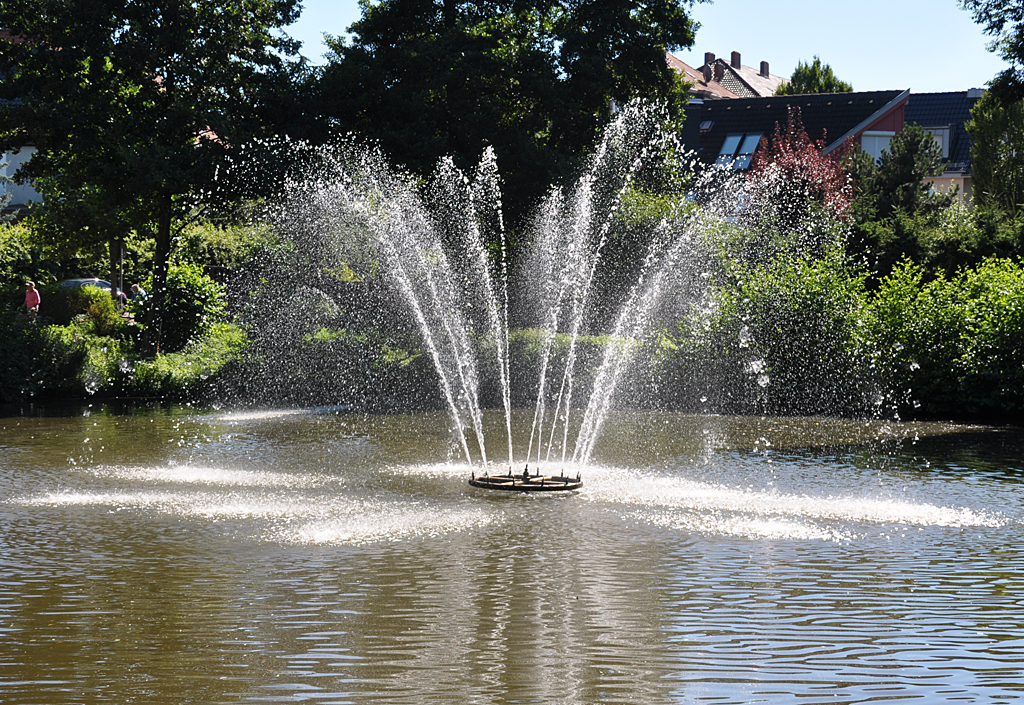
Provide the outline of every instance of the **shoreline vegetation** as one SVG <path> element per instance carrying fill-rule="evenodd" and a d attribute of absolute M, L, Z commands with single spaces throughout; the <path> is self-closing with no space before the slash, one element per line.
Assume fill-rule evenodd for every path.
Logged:
<path fill-rule="evenodd" d="M 811 257 L 782 252 L 739 264 L 734 251 L 722 254 L 708 288 L 706 305 L 641 342 L 630 381 L 617 396 L 620 404 L 689 412 L 777 415 L 827 415 L 1014 424 L 1024 423 L 1024 264 L 1019 257 L 987 257 L 946 274 L 902 257 L 885 276 L 875 277 L 841 244 Z M 54 278 L 62 275 L 24 224 L 0 226 L 3 260 L 0 354 L 6 362 L 0 375 L 0 402 L 6 405 L 45 401 L 144 399 L 244 406 L 342 404 L 369 411 L 440 408 L 435 372 L 411 329 L 386 330 L 367 322 L 358 309 L 384 305 L 370 297 L 340 295 L 341 308 L 268 334 L 252 324 L 254 308 L 274 292 L 247 290 L 243 282 L 259 282 L 278 248 L 266 230 L 205 223 L 183 235 L 170 275 L 163 350 L 154 356 L 143 348 L 145 311 L 118 312 L 107 292 L 87 289 L 74 314 L 59 313 Z M 531 404 L 530 382 L 544 338 L 543 331 L 521 328 L 511 332 L 510 349 L 518 406 Z M 17 311 L 17 286 L 27 268 L 41 272 L 43 303 L 37 321 Z M 584 386 L 592 379 L 606 346 L 616 343 L 605 336 L 580 339 L 576 368 Z M 485 405 L 498 406 L 500 395 L 484 371 L 480 395 Z M 565 362 L 569 338 L 556 335 L 552 365 L 556 369 Z M 367 289 L 350 271 L 335 274 L 340 292 L 346 284 Z M 235 284 L 231 294 L 206 271 Z M 974 218 L 962 207 L 951 217 Z M 378 282 L 379 297 L 387 297 L 385 284 Z"/>

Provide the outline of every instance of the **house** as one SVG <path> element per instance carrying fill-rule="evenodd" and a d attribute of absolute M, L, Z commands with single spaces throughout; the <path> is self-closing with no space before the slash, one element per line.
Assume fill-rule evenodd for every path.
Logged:
<path fill-rule="evenodd" d="M 779 86 L 787 82 L 784 78 L 770 74 L 768 61 L 762 61 L 758 69 L 742 65 L 740 52 L 733 51 L 728 62 L 718 58 L 710 52 L 704 54 L 704 64 L 699 68 L 693 68 L 673 55 L 666 53 L 666 59 L 670 68 L 683 75 L 688 82 L 692 84 L 690 91 L 691 97 L 702 100 L 713 100 L 760 97 L 767 97 L 773 95 Z"/>
<path fill-rule="evenodd" d="M 687 113 L 687 120 L 698 120 L 698 130 L 691 129 L 683 138 L 686 147 L 695 151 L 702 162 L 737 169 L 747 169 L 763 138 L 771 138 L 777 125 L 785 128 L 791 107 L 799 109 L 802 123 L 809 137 L 824 142 L 824 153 L 830 153 L 850 140 L 877 158 L 893 136 L 902 130 L 905 122 L 905 112 L 910 96 L 909 90 L 882 91 L 743 98 L 728 100 L 708 100 L 692 106 Z"/>
<path fill-rule="evenodd" d="M 7 207 L 10 208 L 23 207 L 29 204 L 42 201 L 41 195 L 35 190 L 31 184 L 0 184 L 0 193 L 11 193 L 11 200 Z M 13 153 L 3 153 L 0 157 L 0 175 L 12 178 L 21 165 L 28 161 L 36 151 L 33 146 L 26 146 Z"/>
<path fill-rule="evenodd" d="M 917 124 L 932 136 L 942 149 L 942 156 L 946 163 L 942 174 L 931 179 L 937 190 L 946 191 L 956 185 L 962 198 L 968 199 L 972 196 L 971 139 L 964 125 L 970 118 L 970 111 L 985 92 L 977 87 L 967 91 L 911 94 L 904 116 L 906 124 Z"/>

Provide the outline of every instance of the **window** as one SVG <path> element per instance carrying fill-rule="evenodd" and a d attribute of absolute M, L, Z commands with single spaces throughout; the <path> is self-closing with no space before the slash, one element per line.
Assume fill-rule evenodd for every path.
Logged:
<path fill-rule="evenodd" d="M 742 169 L 748 168 L 762 137 L 762 133 L 750 133 L 746 134 L 732 134 L 727 136 L 717 159 L 715 165 L 725 168 Z"/>
<path fill-rule="evenodd" d="M 887 131 L 866 131 L 862 134 L 861 141 L 861 146 L 864 151 L 871 155 L 877 163 L 880 159 L 882 152 L 886 150 L 891 139 L 895 136 L 895 132 Z"/>
<path fill-rule="evenodd" d="M 762 134 L 750 134 L 746 135 L 740 147 L 736 160 L 732 166 L 736 169 L 745 169 L 749 167 L 753 156 L 761 140 Z"/>
<path fill-rule="evenodd" d="M 735 154 L 742 140 L 743 135 L 727 135 L 715 164 L 717 166 L 726 167 L 731 166 Z"/>
<path fill-rule="evenodd" d="M 946 159 L 949 157 L 950 137 L 951 131 L 949 127 L 942 127 L 940 128 L 924 128 L 924 132 L 930 134 L 935 141 L 940 147 L 942 151 L 942 158 Z"/>

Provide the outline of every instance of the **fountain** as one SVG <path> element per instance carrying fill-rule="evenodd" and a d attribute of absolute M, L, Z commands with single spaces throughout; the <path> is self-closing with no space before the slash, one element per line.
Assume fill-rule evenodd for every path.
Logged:
<path fill-rule="evenodd" d="M 447 159 L 442 160 L 428 185 L 388 168 L 380 153 L 344 144 L 316 152 L 311 168 L 285 188 L 289 195 L 271 217 L 296 250 L 316 253 L 318 268 L 347 268 L 357 259 L 379 268 L 403 307 L 403 315 L 411 319 L 423 349 L 431 361 L 459 451 L 474 471 L 469 483 L 477 487 L 531 491 L 575 490 L 582 485 L 579 469 L 588 464 L 617 389 L 636 351 L 649 341 L 658 308 L 669 291 L 677 298 L 699 298 L 688 278 L 699 256 L 699 229 L 709 210 L 680 206 L 649 233 L 633 255 L 633 279 L 622 291 L 618 307 L 609 307 L 597 291 L 599 271 L 613 236 L 613 220 L 637 179 L 680 151 L 671 134 L 663 130 L 664 115 L 656 108 L 638 103 L 626 107 L 610 124 L 580 178 L 570 187 L 553 189 L 528 227 L 530 246 L 510 278 L 509 244 L 504 226 L 496 157 L 488 148 L 471 179 Z M 533 391 L 532 420 L 526 447 L 514 448 L 512 421 L 515 373 L 510 367 L 510 322 L 514 318 L 538 333 L 539 363 L 536 379 L 518 380 Z M 482 372 L 493 376 L 504 417 L 503 459 L 496 462 L 483 434 Z M 584 337 L 605 336 L 594 370 L 581 371 L 579 354 Z M 306 290 L 302 296 L 335 305 L 326 293 Z M 523 290 L 510 290 L 510 279 Z"/>

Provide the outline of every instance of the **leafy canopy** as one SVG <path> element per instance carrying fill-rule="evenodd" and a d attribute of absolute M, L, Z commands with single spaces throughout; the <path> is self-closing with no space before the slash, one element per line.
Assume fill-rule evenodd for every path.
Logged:
<path fill-rule="evenodd" d="M 8 28 L 14 40 L 0 41 L 0 98 L 8 101 L 0 115 L 3 146 L 13 149 L 30 143 L 39 150 L 18 175 L 32 178 L 62 175 L 67 182 L 85 183 L 134 194 L 187 192 L 206 174 L 210 163 L 231 143 L 251 131 L 253 101 L 274 70 L 284 66 L 279 53 L 295 52 L 297 44 L 271 31 L 297 19 L 296 0 L 245 0 L 229 3 L 206 0 L 21 0 L 0 5 L 0 26 Z"/>
<path fill-rule="evenodd" d="M 989 47 L 990 51 L 997 53 L 1009 64 L 1008 68 L 998 74 L 991 83 L 992 87 L 1000 96 L 1011 100 L 1024 99 L 1024 5 L 1018 0 L 962 0 L 962 6 L 973 13 L 976 22 L 984 26 L 985 33 L 995 38 Z"/>
<path fill-rule="evenodd" d="M 257 133 L 280 92 L 281 74 L 289 71 L 284 57 L 297 51 L 297 44 L 276 30 L 297 20 L 297 0 L 17 0 L 0 4 L 0 26 L 10 31 L 0 44 L 0 147 L 13 150 L 30 143 L 38 150 L 20 170 L 17 177 L 38 179 L 51 194 L 92 212 L 91 223 L 118 222 L 130 214 L 136 229 L 155 218 L 155 318 L 159 318 L 168 260 L 175 195 L 197 193 L 211 178 L 218 162 L 230 148 Z"/>
<path fill-rule="evenodd" d="M 828 93 L 849 92 L 853 90 L 852 86 L 836 77 L 830 65 L 822 63 L 819 57 L 815 55 L 812 63 L 799 62 L 788 83 L 783 83 L 776 91 L 776 95 L 793 95 L 819 93 Z"/>
<path fill-rule="evenodd" d="M 665 50 L 692 45 L 697 24 L 687 15 L 691 0 L 588 2 L 577 0 L 384 0 L 376 3 L 362 2 L 363 17 L 350 28 L 353 38 L 327 37 L 332 53 L 321 80 L 322 112 L 339 130 L 356 132 L 378 142 L 393 161 L 421 174 L 429 174 L 441 157 L 451 155 L 460 169 L 471 170 L 487 146 L 494 147 L 514 219 L 556 179 L 566 174 L 593 142 L 616 102 L 620 105 L 637 96 L 666 99 L 679 115 L 686 98 L 682 83 L 666 64 Z"/>

